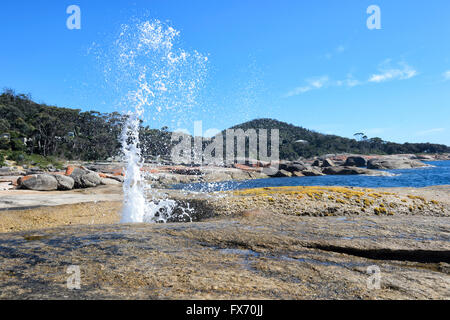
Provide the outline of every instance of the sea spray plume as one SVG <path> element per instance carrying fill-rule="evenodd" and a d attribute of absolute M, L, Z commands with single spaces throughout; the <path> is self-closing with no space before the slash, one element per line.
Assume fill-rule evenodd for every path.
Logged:
<path fill-rule="evenodd" d="M 106 58 L 109 62 L 105 69 L 105 73 L 109 79 L 113 78 L 117 88 L 125 98 L 121 104 L 129 108 L 130 101 L 129 95 L 133 96 L 136 90 L 141 90 L 140 98 L 145 102 L 144 108 L 148 116 L 155 120 L 169 113 L 172 119 L 183 116 L 185 119 L 196 102 L 199 90 L 203 85 L 207 69 L 207 58 L 196 51 L 188 52 L 176 46 L 180 33 L 173 28 L 157 20 L 153 20 L 121 26 L 121 31 L 111 50 L 112 56 Z"/>
<path fill-rule="evenodd" d="M 151 188 L 146 182 L 142 169 L 144 160 L 139 141 L 140 125 L 146 113 L 154 120 L 165 114 L 169 114 L 173 119 L 182 115 L 185 120 L 189 111 L 195 104 L 198 91 L 203 84 L 206 73 L 207 58 L 195 51 L 191 53 L 175 46 L 180 33 L 173 28 L 157 20 L 152 20 L 122 25 L 120 33 L 105 57 L 104 67 L 104 73 L 108 83 L 113 86 L 114 90 L 123 97 L 120 103 L 127 112 L 127 121 L 124 126 L 121 138 L 122 148 L 126 165 L 125 171 L 124 194 L 124 207 L 121 221 L 125 223 L 142 222 L 167 222 L 176 208 L 176 202 L 168 199 L 156 199 L 151 193 Z M 182 210 L 181 216 L 188 215 L 190 208 Z"/>
<path fill-rule="evenodd" d="M 141 150 L 139 146 L 139 129 L 141 120 L 144 110 L 145 101 L 137 91 L 134 98 L 136 103 L 135 112 L 128 112 L 128 117 L 122 133 L 122 149 L 127 166 L 125 172 L 125 180 L 123 185 L 124 195 L 124 203 L 121 221 L 122 223 L 143 222 L 146 214 L 146 201 L 144 191 L 145 180 L 141 173 L 142 165 L 142 157 Z"/>

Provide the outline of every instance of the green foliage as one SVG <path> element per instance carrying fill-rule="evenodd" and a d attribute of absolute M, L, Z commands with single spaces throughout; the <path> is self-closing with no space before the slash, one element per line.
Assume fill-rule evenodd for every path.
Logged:
<path fill-rule="evenodd" d="M 27 147 L 26 146 L 21 139 L 15 138 L 16 139 L 11 139 L 10 143 L 12 151 L 22 151 L 22 152 L 26 151 Z"/>
<path fill-rule="evenodd" d="M 334 135 L 327 135 L 323 134 L 290 124 L 272 119 L 258 119 L 232 127 L 232 129 L 241 129 L 245 130 L 252 129 L 267 129 L 268 133 L 272 129 L 279 129 L 280 137 L 280 159 L 295 160 L 301 157 L 307 158 L 329 154 L 347 153 L 362 154 L 389 154 L 412 153 L 445 153 L 450 152 L 450 147 L 443 145 L 424 143 L 410 143 L 400 144 L 384 141 L 380 138 L 364 139 L 360 141 L 341 137 Z M 302 140 L 308 143 L 300 142 Z"/>
<path fill-rule="evenodd" d="M 0 134 L 3 133 L 8 132 L 10 129 L 9 122 L 5 119 L 1 118 L 3 119 L 0 119 Z M 0 107 L 2 107 L 1 105 Z"/>
<path fill-rule="evenodd" d="M 18 151 L 10 151 L 6 153 L 6 159 L 12 161 L 16 162 L 19 165 L 25 164 L 26 154 L 22 152 Z"/>
<path fill-rule="evenodd" d="M 32 165 L 42 168 L 46 168 L 50 166 L 52 166 L 57 169 L 62 169 L 64 168 L 64 164 L 60 161 L 58 161 L 55 157 L 51 156 L 44 157 L 40 155 L 34 154 L 30 155 L 26 155 L 23 164 Z"/>
<path fill-rule="evenodd" d="M 116 155 L 120 147 L 119 137 L 125 117 L 117 112 L 104 114 L 96 112 L 82 112 L 78 110 L 54 107 L 35 103 L 28 96 L 15 94 L 12 90 L 6 90 L 0 97 L 0 128 L 6 131 L 1 133 L 11 133 L 11 141 L 0 141 L 0 149 L 26 152 L 30 154 L 38 154 L 45 157 L 52 156 L 73 160 L 100 160 Z M 23 138 L 27 139 L 26 145 L 22 142 Z M 70 131 L 75 136 L 69 136 Z"/>
<path fill-rule="evenodd" d="M 6 154 L 6 152 L 4 151 L 0 151 L 0 167 L 6 166 L 5 160 Z"/>
<path fill-rule="evenodd" d="M 54 157 L 50 156 L 46 157 L 36 154 L 32 154 L 30 155 L 23 152 L 17 151 L 2 151 L 0 154 L 0 160 L 4 159 L 16 162 L 18 166 L 19 165 L 25 165 L 37 167 L 44 169 L 50 167 L 50 166 L 54 167 L 58 169 L 63 169 L 64 167 L 63 162 L 59 161 Z"/>
<path fill-rule="evenodd" d="M 81 112 L 80 110 L 54 107 L 33 102 L 29 96 L 21 94 L 15 94 L 13 90 L 6 90 L 0 97 L 0 134 L 9 133 L 11 139 L 0 139 L 0 150 L 7 150 L 13 158 L 19 154 L 25 155 L 25 159 L 20 161 L 35 162 L 44 165 L 50 163 L 54 163 L 53 159 L 81 160 L 85 161 L 98 160 L 103 160 L 119 154 L 121 149 L 120 136 L 127 116 L 118 113 Z M 280 135 L 280 158 L 294 160 L 303 157 L 307 158 L 332 153 L 383 154 L 406 153 L 439 153 L 450 152 L 449 146 L 426 143 L 418 144 L 400 144 L 384 141 L 379 138 L 372 138 L 362 137 L 360 141 L 332 135 L 326 135 L 272 119 L 257 119 L 236 126 L 231 129 L 279 129 Z M 160 130 L 141 127 L 140 134 L 141 148 L 146 158 L 169 157 L 171 149 L 174 144 L 171 140 L 171 133 L 166 126 Z M 308 142 L 303 144 L 300 140 Z"/>
<path fill-rule="evenodd" d="M 103 160 L 119 154 L 121 149 L 120 136 L 127 116 L 115 112 L 111 113 L 101 113 L 93 111 L 85 112 L 78 110 L 54 107 L 35 103 L 28 96 L 15 94 L 13 90 L 6 90 L 0 97 L 0 126 L 3 130 L 0 134 L 7 133 L 11 134 L 11 139 L 0 139 L 0 150 L 7 150 L 18 151 L 33 155 L 34 154 L 41 155 L 46 158 L 51 156 L 63 159 L 88 161 L 95 160 Z M 145 156 L 152 157 L 160 156 L 169 157 L 171 148 L 171 134 L 166 126 L 160 130 L 142 126 L 140 133 L 141 147 Z M 27 139 L 25 144 L 23 138 Z"/>
<path fill-rule="evenodd" d="M 0 139 L 0 150 L 9 150 L 10 148 L 10 141 L 7 139 Z"/>

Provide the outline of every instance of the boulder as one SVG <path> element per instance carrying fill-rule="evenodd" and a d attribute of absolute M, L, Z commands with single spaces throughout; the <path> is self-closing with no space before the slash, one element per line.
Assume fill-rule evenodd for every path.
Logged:
<path fill-rule="evenodd" d="M 1 167 L 0 170 L 0 176 L 12 176 L 25 175 L 26 173 L 22 170 L 18 168 L 14 167 Z"/>
<path fill-rule="evenodd" d="M 30 175 L 45 174 L 45 173 L 41 168 L 37 167 L 31 167 L 27 169 L 26 174 L 26 175 Z"/>
<path fill-rule="evenodd" d="M 324 168 L 322 172 L 325 174 L 330 175 L 362 175 L 381 176 L 389 176 L 393 175 L 387 172 L 386 172 L 356 167 L 331 167 L 327 168 Z"/>
<path fill-rule="evenodd" d="M 279 171 L 272 175 L 270 176 L 272 177 L 291 177 L 292 175 L 292 173 L 288 171 L 281 169 L 282 170 L 277 170 Z"/>
<path fill-rule="evenodd" d="M 38 191 L 54 191 L 58 189 L 58 183 L 55 177 L 51 175 L 43 174 L 38 175 L 26 176 L 19 179 L 18 183 L 21 188 L 26 189 Z"/>
<path fill-rule="evenodd" d="M 260 172 L 248 172 L 249 175 L 251 179 L 262 179 L 269 178 L 269 176 L 264 173 Z"/>
<path fill-rule="evenodd" d="M 267 161 L 262 161 L 258 160 L 259 161 L 255 161 L 257 162 L 251 165 L 254 167 L 261 168 L 269 167 L 271 164 L 271 162 Z"/>
<path fill-rule="evenodd" d="M 322 172 L 327 175 L 355 175 L 364 174 L 364 169 L 359 168 L 355 167 L 327 167 L 329 168 L 324 168 Z"/>
<path fill-rule="evenodd" d="M 335 165 L 335 163 L 330 159 L 325 159 L 322 163 L 321 167 L 334 167 Z"/>
<path fill-rule="evenodd" d="M 124 180 L 124 176 L 120 175 L 107 175 L 106 178 L 112 179 L 117 181 L 121 183 L 123 183 L 125 179 Z"/>
<path fill-rule="evenodd" d="M 432 161 L 436 160 L 436 156 L 432 155 L 417 155 L 417 156 L 413 158 L 413 159 L 425 161 Z"/>
<path fill-rule="evenodd" d="M 439 160 L 443 161 L 450 160 L 450 154 L 437 154 L 433 157 L 436 158 L 433 160 Z"/>
<path fill-rule="evenodd" d="M 233 168 L 240 169 L 240 170 L 248 172 L 252 172 L 259 171 L 260 169 L 256 167 L 249 166 L 241 164 L 233 164 Z"/>
<path fill-rule="evenodd" d="M 428 165 L 416 160 L 407 159 L 403 158 L 375 158 L 369 160 L 367 164 L 367 169 L 379 169 L 383 170 L 398 169 L 407 169 L 423 167 L 427 167 Z"/>
<path fill-rule="evenodd" d="M 345 165 L 345 161 L 341 160 L 333 160 L 334 165 L 337 166 L 343 166 Z"/>
<path fill-rule="evenodd" d="M 116 180 L 108 178 L 101 178 L 101 185 L 122 185 L 122 183 Z"/>
<path fill-rule="evenodd" d="M 74 188 L 75 182 L 73 178 L 67 176 L 61 175 L 53 175 L 54 177 L 57 181 L 57 189 L 60 190 L 71 190 Z"/>
<path fill-rule="evenodd" d="M 75 188 L 82 188 L 82 184 L 81 177 L 89 172 L 89 171 L 83 169 L 78 167 L 68 167 L 66 171 L 66 175 L 70 176 L 75 182 Z"/>
<path fill-rule="evenodd" d="M 367 162 L 365 158 L 360 156 L 351 156 L 346 159 L 344 166 L 362 167 L 366 167 L 367 166 Z"/>
<path fill-rule="evenodd" d="M 316 159 L 312 164 L 312 166 L 317 167 L 321 167 L 322 165 L 322 161 L 318 159 Z"/>
<path fill-rule="evenodd" d="M 297 161 L 295 162 L 281 162 L 279 165 L 279 169 L 287 171 L 292 173 L 304 170 L 308 169 L 307 168 L 305 164 L 301 162 Z"/>
<path fill-rule="evenodd" d="M 70 176 L 74 181 L 75 182 L 74 187 L 77 188 L 86 188 L 95 187 L 101 184 L 101 180 L 100 176 L 96 173 L 79 167 L 74 167 L 76 168 L 69 168 L 71 169 L 67 172 L 70 172 Z"/>
<path fill-rule="evenodd" d="M 297 172 L 293 172 L 293 176 L 298 177 L 304 177 L 305 176 L 302 172 L 296 171 Z"/>
<path fill-rule="evenodd" d="M 46 170 L 49 172 L 55 172 L 59 171 L 52 165 L 50 165 L 46 167 Z"/>
<path fill-rule="evenodd" d="M 90 172 L 81 176 L 82 188 L 86 188 L 95 187 L 101 184 L 101 179 L 97 173 L 93 172 Z"/>
<path fill-rule="evenodd" d="M 184 167 L 174 167 L 172 168 L 168 168 L 168 171 L 175 174 L 184 175 L 202 175 L 202 171 L 198 168 Z"/>
<path fill-rule="evenodd" d="M 304 176 L 323 176 L 324 174 L 319 170 L 312 168 L 309 169 L 303 170 L 302 173 Z"/>

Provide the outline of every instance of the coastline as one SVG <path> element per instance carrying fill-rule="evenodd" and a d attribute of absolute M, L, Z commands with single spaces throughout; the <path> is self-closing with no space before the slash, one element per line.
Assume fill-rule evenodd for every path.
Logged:
<path fill-rule="evenodd" d="M 120 202 L 44 207 L 40 212 L 33 210 L 19 213 L 37 221 L 45 217 L 53 220 L 55 214 L 66 217 L 79 218 L 77 225 L 64 222 L 63 226 L 40 225 L 43 229 L 4 233 L 0 233 L 2 252 L 0 299 L 280 299 L 449 299 L 450 271 L 450 226 L 448 216 L 409 215 L 325 216 L 300 216 L 276 213 L 265 210 L 245 210 L 234 213 L 229 212 L 194 223 L 143 224 L 126 225 L 118 223 L 117 213 L 120 208 Z M 78 265 L 82 271 L 81 290 L 66 290 L 67 277 L 66 268 L 70 265 Z M 367 286 L 368 268 L 376 266 L 382 272 L 380 289 L 371 289 Z M 80 223 L 90 215 L 102 220 Z M 14 215 L 17 211 L 0 212 Z"/>
<path fill-rule="evenodd" d="M 153 189 L 163 197 L 175 200 L 182 206 L 187 204 L 197 212 L 193 217 L 195 221 L 202 221 L 211 218 L 220 218 L 239 215 L 246 211 L 261 210 L 277 214 L 299 216 L 347 216 L 351 217 L 362 216 L 450 216 L 450 185 L 419 188 L 379 188 L 373 189 L 349 187 L 291 187 L 269 188 L 216 192 L 207 194 L 169 189 Z M 41 192 L 21 190 L 0 191 L 0 233 L 35 230 L 72 225 L 92 225 L 110 223 L 114 224 L 119 222 L 123 196 L 121 186 L 102 186 L 89 189 L 53 192 Z"/>
<path fill-rule="evenodd" d="M 123 190 L 120 183 L 89 188 L 60 191 L 0 190 L 0 245 L 2 249 L 2 263 L 0 267 L 1 299 L 283 299 L 449 299 L 450 269 L 450 185 L 425 187 L 367 188 L 332 186 L 303 186 L 251 189 L 204 193 L 162 188 L 152 189 L 159 194 L 194 209 L 193 221 L 162 224 L 119 224 Z M 69 291 L 65 287 L 67 265 L 79 265 L 83 273 L 81 290 Z M 381 270 L 381 287 L 374 291 L 367 286 L 368 268 L 375 266 Z"/>

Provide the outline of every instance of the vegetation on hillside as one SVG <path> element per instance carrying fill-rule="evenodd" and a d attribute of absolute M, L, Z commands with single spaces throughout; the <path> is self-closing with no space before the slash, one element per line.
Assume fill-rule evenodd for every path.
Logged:
<path fill-rule="evenodd" d="M 119 155 L 121 150 L 120 137 L 126 116 L 116 112 L 108 113 L 102 113 L 93 111 L 83 112 L 77 109 L 61 108 L 33 102 L 29 96 L 21 94 L 15 94 L 13 90 L 7 89 L 0 96 L 0 166 L 4 164 L 4 158 L 25 164 L 58 164 L 57 159 L 90 161 L 91 160 L 102 160 Z M 406 153 L 439 153 L 450 152 L 449 146 L 425 143 L 415 144 L 410 143 L 400 144 L 383 141 L 379 138 L 365 138 L 360 141 L 332 135 L 326 135 L 272 119 L 258 119 L 232 127 L 235 129 L 280 129 L 280 159 L 297 159 L 301 157 L 309 157 L 333 153 L 383 154 Z M 141 140 L 141 147 L 146 158 L 169 157 L 172 145 L 171 134 L 166 127 L 159 129 L 151 129 L 147 126 L 141 128 L 140 136 Z"/>
<path fill-rule="evenodd" d="M 450 147 L 444 145 L 425 143 L 409 143 L 401 144 L 385 141 L 378 137 L 372 138 L 363 137 L 360 141 L 333 135 L 326 135 L 290 124 L 272 119 L 257 119 L 233 127 L 232 129 L 241 129 L 245 130 L 252 129 L 279 129 L 280 139 L 280 159 L 294 160 L 302 157 L 307 158 L 329 154 L 349 153 L 360 154 L 404 154 L 409 153 L 413 154 L 424 153 L 446 153 L 450 152 Z"/>
<path fill-rule="evenodd" d="M 7 89 L 0 95 L 0 150 L 4 150 L 0 157 L 0 166 L 5 157 L 14 161 L 20 155 L 21 163 L 26 162 L 30 155 L 39 155 L 43 157 L 38 163 L 46 163 L 46 159 L 54 163 L 53 158 L 88 161 L 93 160 L 102 160 L 119 155 L 121 148 L 120 137 L 126 117 L 118 112 L 108 113 L 102 113 L 93 111 L 83 112 L 77 109 L 61 108 L 33 102 L 29 95 L 16 94 L 13 90 Z M 142 151 L 147 155 L 170 155 L 170 145 L 171 134 L 166 127 L 161 129 L 151 129 L 147 126 L 141 128 Z M 2 138 L 3 134 L 8 134 L 8 138 Z M 35 159 L 28 162 L 36 162 Z"/>
<path fill-rule="evenodd" d="M 27 95 L 16 95 L 12 90 L 6 90 L 0 97 L 0 133 L 10 133 L 10 139 L 1 139 L 0 149 L 25 152 L 29 154 L 38 154 L 44 156 L 54 156 L 66 159 L 75 159 L 88 160 L 103 159 L 115 154 L 119 145 L 118 136 L 121 130 L 121 123 L 123 123 L 123 116 L 118 113 L 81 112 L 80 110 L 54 107 L 35 103 Z"/>

